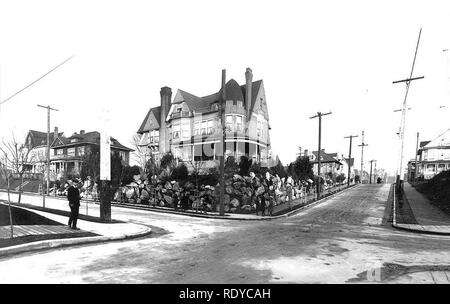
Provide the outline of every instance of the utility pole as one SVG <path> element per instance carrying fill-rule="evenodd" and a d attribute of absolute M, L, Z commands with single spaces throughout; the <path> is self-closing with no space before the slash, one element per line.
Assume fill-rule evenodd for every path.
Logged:
<path fill-rule="evenodd" d="M 226 133 L 225 122 L 225 108 L 224 104 L 226 99 L 226 92 L 225 88 L 226 80 L 226 71 L 224 68 L 222 71 L 222 81 L 221 85 L 222 91 L 219 104 L 219 111 L 221 123 L 221 151 L 219 152 L 220 166 L 220 173 L 219 180 L 220 184 L 219 208 L 219 214 L 223 216 L 224 214 L 224 200 L 225 188 L 224 177 L 224 173 L 225 151 L 226 153 L 225 144 L 225 137 Z"/>
<path fill-rule="evenodd" d="M 406 91 L 403 103 L 402 111 L 402 115 L 399 135 L 401 143 L 400 152 L 400 156 L 397 173 L 396 182 L 397 187 L 400 187 L 400 181 L 402 172 L 403 164 L 404 137 L 405 129 L 406 114 L 407 106 L 406 102 L 410 86 L 411 81 L 425 78 L 424 76 L 418 77 L 412 77 L 414 69 L 420 38 L 422 29 L 420 29 L 416 47 L 414 57 L 410 74 L 408 78 L 401 80 L 397 81 L 393 81 L 393 84 L 400 83 L 406 83 Z"/>
<path fill-rule="evenodd" d="M 372 166 L 373 162 L 376 162 L 376 160 L 370 160 L 370 171 L 369 184 L 372 184 Z"/>
<path fill-rule="evenodd" d="M 350 183 L 351 165 L 351 160 L 352 144 L 352 140 L 354 137 L 358 137 L 358 135 L 350 135 L 343 138 L 348 138 L 350 139 L 349 148 L 349 153 L 348 168 L 347 183 L 347 187 L 349 187 Z"/>
<path fill-rule="evenodd" d="M 416 146 L 415 153 L 415 171 L 414 180 L 412 181 L 417 182 L 418 172 L 419 174 L 419 168 L 417 162 L 418 149 L 419 141 L 419 132 L 417 132 Z"/>
<path fill-rule="evenodd" d="M 317 199 L 320 199 L 321 185 L 321 179 L 320 181 L 321 173 L 321 126 L 322 116 L 326 116 L 327 115 L 332 114 L 332 112 L 325 113 L 317 112 L 317 115 L 310 117 L 310 119 L 319 118 L 319 125 L 318 144 L 318 174 L 317 193 Z"/>
<path fill-rule="evenodd" d="M 365 144 L 364 141 L 364 129 L 362 132 L 362 142 L 359 146 L 361 147 L 361 163 L 360 180 L 361 184 L 362 182 L 363 176 L 364 160 L 364 156 L 363 151 L 364 153 L 364 147 L 369 145 L 367 144 Z"/>
<path fill-rule="evenodd" d="M 50 107 L 50 105 L 46 106 L 38 105 L 36 106 L 47 109 L 47 144 L 46 163 L 46 173 L 47 177 L 46 182 L 46 192 L 48 196 L 49 194 L 50 174 L 50 112 L 51 110 L 55 111 L 59 111 L 60 110 Z"/>

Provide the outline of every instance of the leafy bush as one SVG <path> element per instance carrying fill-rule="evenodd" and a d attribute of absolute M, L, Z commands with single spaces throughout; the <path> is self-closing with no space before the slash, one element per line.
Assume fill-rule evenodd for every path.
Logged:
<path fill-rule="evenodd" d="M 252 165 L 252 159 L 250 159 L 246 156 L 241 156 L 239 164 L 240 171 L 239 169 L 239 175 L 244 176 L 248 175 L 249 173 L 250 168 Z"/>
<path fill-rule="evenodd" d="M 239 165 L 238 165 L 234 156 L 228 156 L 226 159 L 224 166 L 225 172 L 228 175 L 232 175 L 238 173 L 239 169 Z"/>
<path fill-rule="evenodd" d="M 450 170 L 444 171 L 440 173 L 427 182 L 417 186 L 417 190 L 425 194 L 432 200 L 444 202 L 450 205 Z"/>
<path fill-rule="evenodd" d="M 126 185 L 134 181 L 134 180 L 133 176 L 136 175 L 140 174 L 140 168 L 137 166 L 125 166 L 123 169 L 122 184 Z"/>
<path fill-rule="evenodd" d="M 172 171 L 171 178 L 175 180 L 183 180 L 187 178 L 188 176 L 188 170 L 186 166 L 182 161 L 176 168 Z"/>

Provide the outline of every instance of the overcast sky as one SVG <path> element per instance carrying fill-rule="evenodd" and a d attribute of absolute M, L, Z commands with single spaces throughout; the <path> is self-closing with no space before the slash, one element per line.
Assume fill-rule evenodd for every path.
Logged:
<path fill-rule="evenodd" d="M 0 95 L 3 100 L 71 55 L 76 56 L 57 70 L 0 107 L 0 136 L 9 136 L 13 131 L 18 136 L 24 136 L 29 129 L 46 131 L 46 111 L 35 105 L 48 104 L 60 110 L 52 113 L 51 129 L 56 125 L 66 136 L 82 129 L 87 131 L 100 130 L 101 108 L 108 108 L 112 125 L 109 133 L 127 146 L 150 108 L 160 104 L 159 90 L 163 86 L 170 86 L 174 95 L 179 88 L 200 97 L 220 90 L 221 69 L 227 69 L 227 79 L 233 78 L 241 84 L 245 82 L 244 74 L 247 67 L 253 68 L 254 80 L 264 79 L 270 121 L 273 150 L 285 164 L 294 160 L 299 147 L 317 150 L 318 121 L 309 119 L 318 111 L 334 113 L 323 118 L 322 146 L 328 151 L 348 155 L 348 140 L 343 136 L 359 134 L 352 149 L 359 169 L 361 150 L 357 146 L 361 141 L 361 130 L 365 130 L 367 147 L 364 152 L 365 160 L 377 159 L 377 167 L 395 171 L 398 159 L 399 142 L 397 136 L 401 115 L 392 111 L 401 108 L 405 92 L 405 85 L 391 82 L 409 77 L 419 30 L 423 27 L 414 75 L 426 77 L 412 83 L 408 99 L 411 110 L 407 113 L 405 159 L 413 158 L 417 131 L 421 140 L 431 140 L 449 128 L 450 88 L 450 51 L 442 51 L 450 48 L 450 4 L 446 1 L 205 1 L 8 1 L 0 0 Z"/>

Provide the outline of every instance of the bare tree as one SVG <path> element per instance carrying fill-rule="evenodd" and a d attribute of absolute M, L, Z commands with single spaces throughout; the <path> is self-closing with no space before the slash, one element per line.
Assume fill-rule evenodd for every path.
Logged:
<path fill-rule="evenodd" d="M 7 185 L 8 203 L 9 216 L 10 224 L 10 238 L 13 238 L 13 225 L 11 208 L 10 191 L 10 180 L 12 176 L 11 170 L 9 169 L 8 168 L 8 163 L 6 155 L 4 157 L 4 163 L 0 165 L 0 173 L 3 178 L 7 181 Z"/>
<path fill-rule="evenodd" d="M 39 149 L 31 149 L 30 152 L 30 159 L 33 160 L 33 165 L 35 169 L 40 176 L 40 186 L 42 197 L 43 206 L 45 209 L 45 198 L 46 190 L 45 192 L 46 182 L 46 165 L 47 159 L 45 150 Z M 50 193 L 47 194 L 50 195 Z"/>
<path fill-rule="evenodd" d="M 139 144 L 141 140 L 141 136 L 137 134 L 134 134 L 132 138 L 131 143 L 133 147 L 134 151 L 134 152 L 130 153 L 133 159 L 143 171 L 145 175 L 146 173 L 146 166 L 147 162 L 150 158 L 150 154 L 148 150 L 148 147 L 140 145 Z"/>
<path fill-rule="evenodd" d="M 24 175 L 27 171 L 27 167 L 32 166 L 36 162 L 35 155 L 31 154 L 31 149 L 27 148 L 26 145 L 22 144 L 18 142 L 13 134 L 11 140 L 7 141 L 3 139 L 0 145 L 0 150 L 5 156 L 7 162 L 11 164 L 11 168 L 14 174 L 18 174 L 20 180 L 19 191 L 18 203 L 20 204 L 21 201 L 22 189 Z"/>
<path fill-rule="evenodd" d="M 205 169 L 206 161 L 196 161 L 191 159 L 185 162 L 190 165 L 192 168 L 192 173 L 195 177 L 196 181 L 196 189 L 198 189 L 198 177 L 202 171 L 203 170 Z"/>

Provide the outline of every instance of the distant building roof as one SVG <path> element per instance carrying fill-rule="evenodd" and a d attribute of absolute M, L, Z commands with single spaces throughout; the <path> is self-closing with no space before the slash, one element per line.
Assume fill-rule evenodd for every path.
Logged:
<path fill-rule="evenodd" d="M 425 146 L 432 141 L 421 141 L 419 147 L 420 145 L 420 149 L 421 148 Z"/>
<path fill-rule="evenodd" d="M 161 112 L 161 106 L 157 106 L 159 107 L 154 107 L 149 110 L 140 127 L 138 131 L 136 132 L 141 134 L 150 130 L 146 130 L 145 127 L 147 121 L 152 111 L 159 125 L 161 124 L 160 120 Z"/>
<path fill-rule="evenodd" d="M 354 166 L 354 158 L 350 158 L 349 160 L 349 158 L 345 158 L 346 162 L 348 163 L 350 167 Z"/>
<path fill-rule="evenodd" d="M 185 102 L 191 111 L 195 111 L 197 113 L 203 113 L 211 111 L 211 105 L 214 103 L 219 101 L 222 93 L 222 88 L 217 92 L 203 97 L 199 97 L 187 92 L 183 90 L 178 90 L 182 96 Z M 226 100 L 234 100 L 245 101 L 246 91 L 246 86 L 244 85 L 239 86 L 239 85 L 234 79 L 230 79 L 225 85 L 226 93 Z M 251 98 L 250 113 L 253 109 L 260 86 L 261 86 L 262 80 L 257 80 L 259 81 L 252 82 L 252 94 Z"/>
<path fill-rule="evenodd" d="M 29 142 L 25 143 L 28 145 L 32 148 L 36 148 L 35 147 L 47 145 L 47 132 L 43 132 L 34 130 L 29 130 L 29 132 L 27 136 L 28 139 L 29 137 Z M 50 131 L 50 145 L 54 140 L 54 133 Z M 58 137 L 63 135 L 62 131 L 61 133 L 58 133 Z"/>
<path fill-rule="evenodd" d="M 335 158 L 337 155 L 337 153 L 325 153 L 324 149 L 322 149 L 320 154 L 321 158 L 321 163 L 337 163 L 343 165 Z M 318 151 L 312 151 L 313 156 L 314 154 L 314 159 L 310 162 L 313 163 L 318 163 L 318 159 L 317 161 L 318 155 Z"/>
<path fill-rule="evenodd" d="M 55 142 L 52 147 L 53 148 L 74 145 L 78 145 L 81 143 L 93 144 L 100 145 L 100 133 L 96 131 L 91 132 L 83 133 L 84 134 L 79 133 L 75 133 L 69 137 L 62 137 L 64 136 L 59 137 L 62 143 Z M 129 151 L 135 151 L 123 145 L 118 141 L 115 138 L 111 137 L 111 147 L 116 149 L 131 152 Z M 72 139 L 79 139 L 75 142 L 72 142 Z"/>

